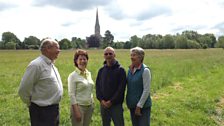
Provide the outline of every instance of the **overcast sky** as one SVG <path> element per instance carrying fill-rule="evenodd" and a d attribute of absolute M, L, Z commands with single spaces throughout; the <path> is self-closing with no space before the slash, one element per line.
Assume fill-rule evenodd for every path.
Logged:
<path fill-rule="evenodd" d="M 201 34 L 208 33 L 212 33 L 216 36 L 224 35 L 224 0 L 0 0 L 0 34 L 9 31 L 13 33 L 22 41 L 26 38 L 24 37 L 35 36 L 41 39 L 45 37 L 51 37 L 60 40 L 64 38 L 71 40 L 72 37 L 79 37 L 83 39 L 90 35 L 94 34 L 96 10 L 98 8 L 100 26 L 101 30 L 101 34 L 103 37 L 106 30 L 110 30 L 114 37 L 114 41 L 128 41 L 132 35 L 136 35 L 140 37 L 147 34 L 162 34 L 160 35 L 170 34 L 175 35 L 176 33 L 180 33 L 185 30 L 194 30 Z"/>

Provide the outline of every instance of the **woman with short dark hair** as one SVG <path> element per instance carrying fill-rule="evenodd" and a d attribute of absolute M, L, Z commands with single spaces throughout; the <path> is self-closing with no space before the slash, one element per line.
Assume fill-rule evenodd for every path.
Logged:
<path fill-rule="evenodd" d="M 80 50 L 80 49 L 76 51 L 74 55 L 74 64 L 76 68 L 75 69 L 69 76 L 68 79 L 68 93 L 70 98 L 71 106 L 71 116 L 72 126 L 89 126 L 91 121 L 91 119 L 93 112 L 94 108 L 93 103 L 94 102 L 93 97 L 93 91 L 94 83 L 91 76 L 91 73 L 86 69 L 88 61 L 88 53 L 84 50 Z"/>

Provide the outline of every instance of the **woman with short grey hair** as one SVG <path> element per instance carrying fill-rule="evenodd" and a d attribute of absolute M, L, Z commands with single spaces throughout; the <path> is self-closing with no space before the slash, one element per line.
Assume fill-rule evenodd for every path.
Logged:
<path fill-rule="evenodd" d="M 127 89 L 126 102 L 130 112 L 132 123 L 133 126 L 150 126 L 150 122 L 151 104 L 150 90 L 151 76 L 150 68 L 143 63 L 145 54 L 143 49 L 139 47 L 135 47 L 130 50 L 131 56 L 130 54 L 131 59 L 131 63 L 132 62 L 129 68 L 127 78 Z"/>

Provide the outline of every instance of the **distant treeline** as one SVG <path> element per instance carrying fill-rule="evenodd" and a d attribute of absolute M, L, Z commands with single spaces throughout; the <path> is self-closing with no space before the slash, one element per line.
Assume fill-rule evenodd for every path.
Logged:
<path fill-rule="evenodd" d="M 129 40 L 129 41 L 124 42 L 120 41 L 114 42 L 114 37 L 108 29 L 103 36 L 99 36 L 93 35 L 90 36 L 85 39 L 78 38 L 76 37 L 72 37 L 71 40 L 65 38 L 61 40 L 57 40 L 59 44 L 61 49 L 69 49 L 86 48 L 84 49 L 91 48 L 104 48 L 107 46 L 111 46 L 117 49 L 129 49 L 137 46 L 141 47 L 145 49 L 185 49 L 216 48 L 224 48 L 224 35 L 217 38 L 213 34 L 209 33 L 203 34 L 199 34 L 195 31 L 187 30 L 182 32 L 181 34 L 177 33 L 176 35 L 172 35 L 168 34 L 163 36 L 164 35 L 156 34 L 149 34 L 145 35 L 141 38 L 135 35 L 131 36 Z M 2 39 L 0 42 L 0 49 L 39 49 L 39 48 L 41 41 L 40 39 L 34 36 L 30 36 L 24 39 L 23 41 L 19 40 L 15 34 L 11 32 L 6 32 L 2 33 Z"/>

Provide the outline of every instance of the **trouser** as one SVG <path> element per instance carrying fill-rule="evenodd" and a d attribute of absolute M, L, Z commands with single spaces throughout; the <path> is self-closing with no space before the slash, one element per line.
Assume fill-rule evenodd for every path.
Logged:
<path fill-rule="evenodd" d="M 114 124 L 114 126 L 124 126 L 124 123 L 123 110 L 122 104 L 116 104 L 118 105 L 113 105 L 109 108 L 105 108 L 101 105 L 100 107 L 102 120 L 103 126 L 110 126 L 111 124 L 111 119 L 113 120 Z"/>
<path fill-rule="evenodd" d="M 130 111 L 131 118 L 132 124 L 132 126 L 150 126 L 150 119 L 151 107 L 146 107 L 148 108 L 142 108 L 141 110 L 141 114 L 143 115 L 139 116 L 136 116 L 135 113 L 135 108 L 131 108 Z"/>
<path fill-rule="evenodd" d="M 29 108 L 30 118 L 31 122 L 31 126 L 59 126 L 59 105 L 57 104 L 44 107 L 38 106 L 37 104 L 33 103 L 32 102 Z"/>
<path fill-rule="evenodd" d="M 79 122 L 77 122 L 74 116 L 74 112 L 72 106 L 71 109 L 71 116 L 72 126 L 89 126 L 91 122 L 91 118 L 94 110 L 94 105 L 92 104 L 93 105 L 86 106 L 78 105 L 79 109 L 81 113 L 81 121 Z"/>

